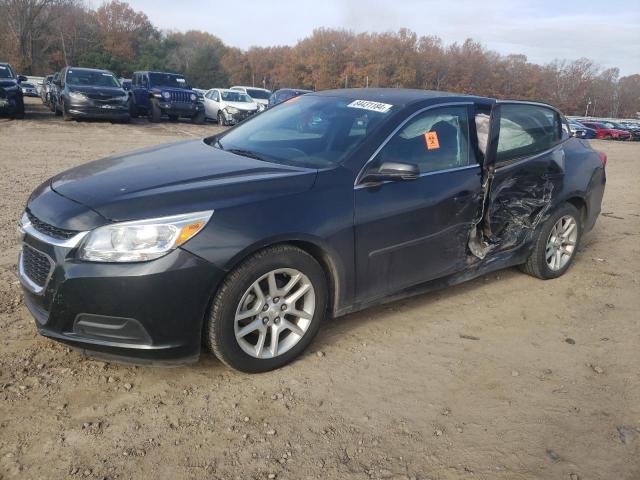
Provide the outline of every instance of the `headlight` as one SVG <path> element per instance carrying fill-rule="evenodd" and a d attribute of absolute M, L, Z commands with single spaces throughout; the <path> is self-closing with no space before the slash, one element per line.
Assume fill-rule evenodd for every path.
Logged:
<path fill-rule="evenodd" d="M 259 103 L 257 109 L 258 112 L 261 112 L 265 110 L 266 108 L 265 104 Z"/>
<path fill-rule="evenodd" d="M 152 260 L 163 256 L 189 240 L 202 230 L 212 216 L 213 210 L 188 214 L 136 221 L 117 223 L 100 227 L 90 232 L 80 248 L 79 255 L 80 259 L 95 262 L 139 262 Z"/>
<path fill-rule="evenodd" d="M 166 92 L 166 91 L 162 93 L 162 95 L 166 100 L 170 100 L 171 96 L 170 92 Z"/>
<path fill-rule="evenodd" d="M 89 99 L 88 98 L 85 94 L 78 92 L 70 92 L 69 95 L 71 99 L 79 101 L 86 101 Z"/>
<path fill-rule="evenodd" d="M 197 99 L 198 98 L 196 94 L 192 93 L 190 96 L 191 101 L 194 101 L 194 103 Z"/>
<path fill-rule="evenodd" d="M 238 109 L 234 107 L 228 106 L 227 108 L 226 106 L 226 111 L 230 114 L 235 114 L 239 112 L 239 110 Z"/>

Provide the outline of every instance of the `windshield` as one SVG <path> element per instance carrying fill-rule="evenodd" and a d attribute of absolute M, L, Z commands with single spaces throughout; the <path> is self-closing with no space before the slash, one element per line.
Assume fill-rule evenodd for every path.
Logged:
<path fill-rule="evenodd" d="M 271 92 L 267 90 L 264 90 L 247 88 L 246 91 L 248 95 L 255 99 L 259 99 L 268 100 L 271 94 Z"/>
<path fill-rule="evenodd" d="M 246 94 L 238 91 L 221 91 L 222 100 L 230 102 L 242 102 L 247 103 L 252 102 L 252 98 Z"/>
<path fill-rule="evenodd" d="M 283 164 L 316 168 L 330 167 L 339 163 L 349 154 L 360 145 L 369 134 L 388 117 L 393 110 L 391 105 L 375 104 L 373 107 L 383 105 L 382 111 L 377 111 L 369 106 L 375 102 L 354 101 L 342 98 L 309 96 L 296 98 L 258 115 L 221 135 L 207 139 L 212 146 L 243 155 Z"/>
<path fill-rule="evenodd" d="M 77 69 L 67 70 L 66 83 L 72 85 L 87 86 L 110 87 L 118 88 L 120 85 L 114 75 L 107 72 L 88 70 Z"/>
<path fill-rule="evenodd" d="M 187 83 L 184 77 L 179 75 L 166 73 L 149 73 L 150 82 L 153 86 L 162 87 L 179 88 L 186 89 L 190 89 L 190 87 Z"/>
<path fill-rule="evenodd" d="M 0 65 L 0 78 L 2 78 L 13 79 L 15 76 L 13 72 L 9 66 L 7 65 Z"/>

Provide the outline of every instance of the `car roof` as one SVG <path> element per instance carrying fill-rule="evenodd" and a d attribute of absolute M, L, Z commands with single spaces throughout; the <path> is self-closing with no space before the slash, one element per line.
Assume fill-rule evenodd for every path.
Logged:
<path fill-rule="evenodd" d="M 113 72 L 109 71 L 110 70 L 91 68 L 81 67 L 73 67 L 69 66 L 71 67 L 67 67 L 67 70 L 73 70 L 90 71 L 104 73 L 109 73 L 113 74 Z"/>
<path fill-rule="evenodd" d="M 245 86 L 241 85 L 235 85 L 237 86 L 233 86 L 229 89 L 240 88 L 249 89 L 266 91 L 270 91 L 270 90 L 260 87 Z"/>
<path fill-rule="evenodd" d="M 485 102 L 492 99 L 485 97 L 474 96 L 449 92 L 413 89 L 383 88 L 355 88 L 351 89 L 339 89 L 314 92 L 310 95 L 319 96 L 326 96 L 339 97 L 354 100 L 361 100 L 388 103 L 395 105 L 406 105 L 420 101 L 426 100 L 464 98 L 471 101 L 478 100 Z"/>

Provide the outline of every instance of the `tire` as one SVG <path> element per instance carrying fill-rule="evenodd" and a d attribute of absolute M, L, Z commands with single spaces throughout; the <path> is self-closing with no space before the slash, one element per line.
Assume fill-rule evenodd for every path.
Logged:
<path fill-rule="evenodd" d="M 56 103 L 53 110 L 56 117 L 57 116 L 62 116 L 62 112 L 58 107 Z"/>
<path fill-rule="evenodd" d="M 192 117 L 192 122 L 195 124 L 199 125 L 203 125 L 204 124 L 206 119 L 205 117 L 205 113 L 206 112 L 202 111 L 197 113 Z"/>
<path fill-rule="evenodd" d="M 67 108 L 65 103 L 63 100 L 62 107 L 62 112 L 63 120 L 66 122 L 73 120 L 73 117 L 70 116 L 67 110 Z"/>
<path fill-rule="evenodd" d="M 208 347 L 217 358 L 230 367 L 248 373 L 264 372 L 284 366 L 299 356 L 314 338 L 327 311 L 327 282 L 322 268 L 313 257 L 297 247 L 286 244 L 267 248 L 247 258 L 227 276 L 213 299 L 208 316 L 205 320 L 205 338 Z M 255 282 L 275 271 L 279 276 L 276 284 L 280 288 L 295 276 L 301 279 L 292 285 L 288 293 L 281 292 L 282 298 L 269 296 L 269 280 L 262 280 L 263 302 L 253 293 Z M 299 312 L 303 309 L 310 310 L 309 303 L 314 307 L 306 319 L 298 318 L 287 313 L 279 313 L 289 308 Z M 241 339 L 237 338 L 236 332 L 253 322 L 259 324 Z M 276 356 L 272 349 L 273 332 L 279 328 Z M 286 299 L 306 289 L 305 293 L 289 305 L 285 305 Z M 235 319 L 238 313 L 250 313 L 241 326 Z M 257 357 L 259 338 L 263 338 L 262 358 Z M 285 326 L 293 323 L 300 333 L 296 334 Z M 252 294 L 254 303 L 248 302 Z M 244 304 L 248 310 L 241 312 Z M 252 356 L 248 350 L 254 351 Z M 293 276 L 287 277 L 288 272 Z"/>
<path fill-rule="evenodd" d="M 224 116 L 220 110 L 217 115 L 217 122 L 219 126 L 226 126 L 226 122 L 225 121 Z"/>
<path fill-rule="evenodd" d="M 25 115 L 25 109 L 24 100 L 21 100 L 13 116 L 14 119 L 18 119 L 19 120 L 24 119 Z"/>
<path fill-rule="evenodd" d="M 547 220 L 542 227 L 535 242 L 532 252 L 526 262 L 521 266 L 521 270 L 528 274 L 541 279 L 550 279 L 559 277 L 565 273 L 570 267 L 575 259 L 581 240 L 583 227 L 581 218 L 581 212 L 571 204 L 565 203 L 552 214 Z M 564 264 L 560 263 L 560 268 L 554 268 L 548 263 L 547 258 L 548 252 L 552 252 L 555 247 L 549 247 L 549 243 L 552 238 L 552 231 L 559 221 L 567 218 L 571 218 L 575 224 L 575 238 L 572 238 L 573 243 L 570 255 Z M 563 262 L 565 259 L 564 254 L 560 254 Z M 571 246 L 566 245 L 561 248 L 566 249 Z M 564 238 L 562 234 L 560 237 Z"/>
<path fill-rule="evenodd" d="M 159 105 L 157 99 L 150 99 L 150 105 L 147 114 L 149 121 L 156 123 L 160 122 L 162 113 Z"/>
<path fill-rule="evenodd" d="M 136 118 L 139 116 L 139 112 L 134 100 L 133 97 L 130 97 L 128 102 L 128 106 L 130 118 Z"/>

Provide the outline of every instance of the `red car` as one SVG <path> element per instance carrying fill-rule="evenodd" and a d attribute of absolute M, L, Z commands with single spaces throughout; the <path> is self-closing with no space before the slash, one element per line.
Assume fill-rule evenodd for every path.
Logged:
<path fill-rule="evenodd" d="M 609 122 L 589 122 L 581 121 L 580 123 L 585 126 L 596 130 L 596 139 L 603 139 L 608 140 L 612 139 L 617 140 L 629 140 L 631 136 L 630 132 L 623 130 L 615 128 L 615 125 Z"/>

